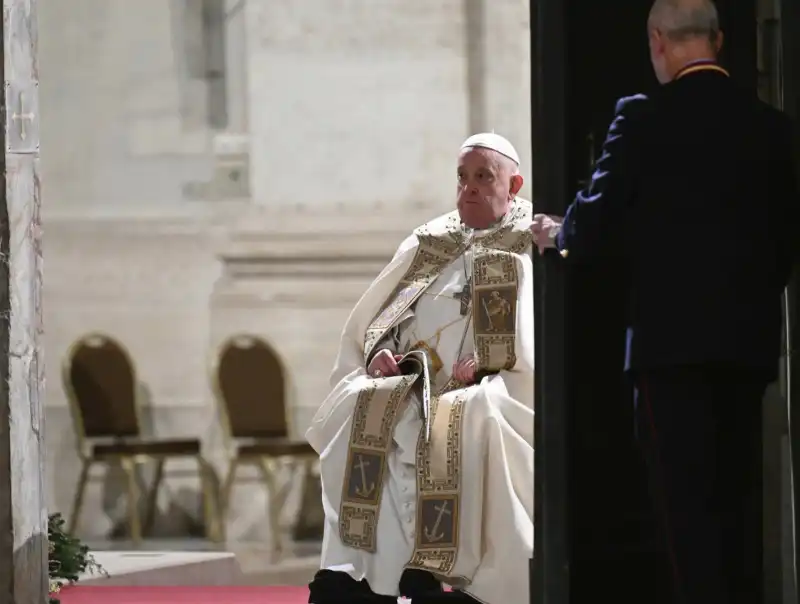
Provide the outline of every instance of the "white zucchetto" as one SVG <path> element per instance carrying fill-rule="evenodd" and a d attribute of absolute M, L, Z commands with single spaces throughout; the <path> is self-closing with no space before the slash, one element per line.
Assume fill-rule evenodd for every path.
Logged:
<path fill-rule="evenodd" d="M 519 155 L 513 145 L 505 138 L 493 132 L 487 133 L 474 134 L 470 137 L 462 144 L 461 149 L 479 147 L 489 149 L 497 152 L 507 157 L 519 165 L 520 161 Z"/>

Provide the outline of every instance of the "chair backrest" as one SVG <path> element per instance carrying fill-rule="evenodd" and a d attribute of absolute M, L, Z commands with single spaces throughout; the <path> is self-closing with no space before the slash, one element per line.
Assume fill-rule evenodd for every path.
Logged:
<path fill-rule="evenodd" d="M 139 426 L 136 396 L 137 382 L 133 363 L 124 347 L 114 339 L 104 334 L 91 334 L 81 338 L 72 345 L 65 360 L 63 371 L 64 387 L 70 399 L 73 413 L 77 414 L 76 428 L 82 433 L 79 437 L 93 438 L 134 437 L 139 435 Z"/>
<path fill-rule="evenodd" d="M 239 335 L 229 338 L 220 349 L 214 376 L 216 393 L 225 414 L 230 436 L 234 438 L 269 438 L 284 437 L 288 435 L 285 383 L 282 364 L 273 350 L 263 339 L 248 335 Z"/>

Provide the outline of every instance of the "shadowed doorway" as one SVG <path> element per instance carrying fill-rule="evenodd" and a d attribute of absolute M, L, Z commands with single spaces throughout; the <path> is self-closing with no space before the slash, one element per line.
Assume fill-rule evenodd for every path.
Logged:
<path fill-rule="evenodd" d="M 667 601 L 665 587 L 668 579 L 665 556 L 656 537 L 647 499 L 643 468 L 634 439 L 631 390 L 623 376 L 624 322 L 614 271 L 565 273 L 556 255 L 535 259 L 537 392 L 536 397 L 536 553 L 533 593 L 536 602 L 549 604 L 584 603 L 609 595 L 617 602 Z M 536 211 L 560 215 L 589 176 L 619 97 L 650 90 L 656 85 L 649 63 L 645 25 L 651 0 L 601 3 L 584 0 L 540 0 L 532 3 L 534 186 Z M 760 79 L 781 77 L 781 101 L 791 113 L 797 106 L 795 84 L 789 82 L 797 64 L 787 31 L 797 31 L 797 9 L 784 0 L 779 25 L 764 30 L 780 51 L 780 62 L 765 64 L 764 35 L 759 33 L 765 5 L 751 0 L 723 0 L 717 3 L 725 36 L 724 63 L 741 83 L 755 87 Z M 766 521 L 767 553 L 768 602 L 791 602 L 794 568 L 786 562 L 793 554 L 779 535 L 791 524 L 785 510 Z M 775 511 L 784 503 L 789 471 L 776 454 L 772 462 L 782 474 L 764 497 Z M 771 408 L 785 414 L 788 381 L 773 387 Z M 776 42 L 768 33 L 784 31 Z M 788 306 L 791 315 L 796 305 L 793 295 Z M 794 366 L 786 374 L 800 379 Z"/>

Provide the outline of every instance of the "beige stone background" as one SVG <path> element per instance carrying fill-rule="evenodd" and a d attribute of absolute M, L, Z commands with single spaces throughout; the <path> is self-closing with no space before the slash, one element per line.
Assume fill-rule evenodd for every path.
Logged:
<path fill-rule="evenodd" d="M 48 509 L 68 513 L 79 473 L 75 441 L 59 370 L 68 345 L 88 331 L 103 331 L 123 341 L 133 356 L 146 398 L 146 430 L 158 436 L 202 436 L 206 453 L 221 469 L 224 458 L 207 371 L 209 356 L 224 337 L 243 331 L 264 336 L 284 363 L 294 432 L 300 436 L 324 396 L 341 326 L 353 304 L 411 228 L 453 206 L 454 159 L 460 142 L 475 131 L 493 129 L 512 139 L 523 157 L 523 175 L 530 175 L 530 58 L 528 1 L 520 0 L 60 0 L 39 3 L 44 248 L 46 277 L 44 282 Z M 126 517 L 120 479 L 112 471 L 89 488 L 79 533 L 87 539 L 105 539 L 119 531 Z M 168 476 L 159 501 L 158 535 L 182 538 L 197 531 L 199 500 L 193 476 Z M 231 541 L 268 540 L 265 493 L 256 483 L 238 486 L 227 521 Z"/>

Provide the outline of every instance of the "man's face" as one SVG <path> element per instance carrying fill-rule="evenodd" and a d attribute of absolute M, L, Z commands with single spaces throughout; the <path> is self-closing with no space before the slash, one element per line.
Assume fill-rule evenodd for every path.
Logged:
<path fill-rule="evenodd" d="M 492 150 L 476 147 L 464 149 L 461 153 L 458 163 L 457 208 L 462 222 L 470 228 L 483 229 L 490 227 L 507 213 L 511 200 L 515 197 L 522 185 L 522 176 L 513 175 L 515 166 L 512 161 Z"/>

